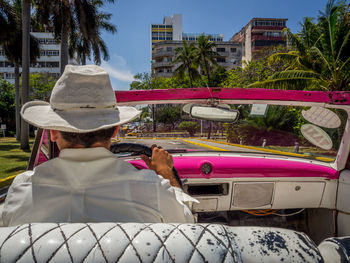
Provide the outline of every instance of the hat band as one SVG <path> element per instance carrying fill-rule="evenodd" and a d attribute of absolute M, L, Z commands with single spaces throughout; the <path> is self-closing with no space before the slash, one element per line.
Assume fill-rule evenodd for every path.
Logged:
<path fill-rule="evenodd" d="M 61 112 L 66 111 L 85 110 L 100 109 L 115 109 L 116 107 L 116 105 L 108 106 L 99 107 L 101 106 L 95 106 L 85 105 L 87 106 L 75 107 L 60 109 L 51 107 L 54 112 L 59 111 Z"/>

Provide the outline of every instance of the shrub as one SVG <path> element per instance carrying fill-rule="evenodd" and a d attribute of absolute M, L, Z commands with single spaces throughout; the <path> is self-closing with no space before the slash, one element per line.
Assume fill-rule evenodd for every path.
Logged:
<path fill-rule="evenodd" d="M 200 125 L 196 122 L 190 121 L 184 121 L 180 123 L 178 127 L 181 130 L 185 130 L 190 133 L 189 134 L 190 136 L 194 136 L 195 132 L 199 129 Z"/>

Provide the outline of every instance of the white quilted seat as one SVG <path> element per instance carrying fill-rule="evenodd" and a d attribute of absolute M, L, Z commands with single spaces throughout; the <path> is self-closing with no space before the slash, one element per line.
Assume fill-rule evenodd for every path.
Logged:
<path fill-rule="evenodd" d="M 95 223 L 91 224 L 79 223 L 74 224 L 35 223 L 11 227 L 0 228 L 0 262 L 270 262 L 323 262 L 322 258 L 317 248 L 305 234 L 286 229 L 254 227 L 233 227 L 211 224 L 162 224 L 118 223 Z"/>

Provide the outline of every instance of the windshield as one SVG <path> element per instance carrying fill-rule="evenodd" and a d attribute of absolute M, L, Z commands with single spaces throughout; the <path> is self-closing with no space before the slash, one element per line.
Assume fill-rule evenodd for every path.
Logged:
<path fill-rule="evenodd" d="M 238 113 L 239 117 L 231 122 L 211 120 L 210 112 L 207 120 L 195 118 L 191 115 L 190 108 L 197 104 L 163 104 L 161 105 L 147 105 L 137 106 L 142 112 L 141 117 L 133 122 L 123 126 L 119 134 L 121 141 L 139 143 L 148 145 L 157 144 L 174 153 L 178 152 L 205 151 L 219 151 L 256 154 L 268 154 L 316 160 L 324 162 L 334 162 L 340 144 L 347 118 L 347 114 L 345 110 L 319 107 L 293 106 L 258 104 L 244 104 L 218 105 L 224 108 Z"/>

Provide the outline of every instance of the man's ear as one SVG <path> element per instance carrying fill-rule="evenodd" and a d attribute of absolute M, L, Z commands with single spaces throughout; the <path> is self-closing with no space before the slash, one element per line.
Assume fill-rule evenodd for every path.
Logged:
<path fill-rule="evenodd" d="M 52 142 L 56 142 L 59 136 L 59 132 L 56 130 L 49 130 L 50 132 L 50 138 Z"/>
<path fill-rule="evenodd" d="M 120 126 L 116 126 L 115 129 L 115 130 L 112 137 L 113 138 L 116 136 L 120 128 Z"/>

